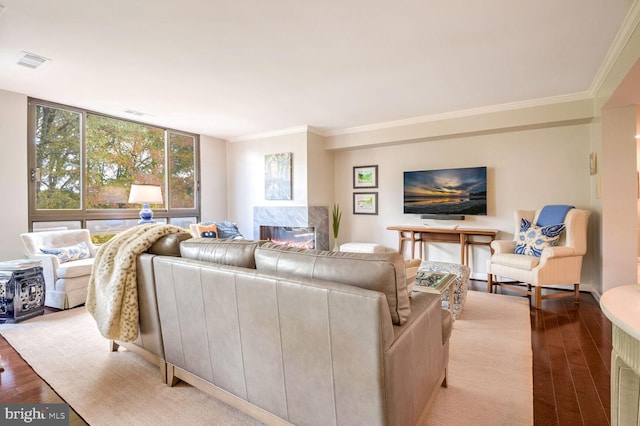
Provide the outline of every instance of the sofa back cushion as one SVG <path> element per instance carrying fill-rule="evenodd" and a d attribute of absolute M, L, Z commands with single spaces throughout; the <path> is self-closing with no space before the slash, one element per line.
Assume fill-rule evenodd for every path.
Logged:
<path fill-rule="evenodd" d="M 270 243 L 265 243 L 255 249 L 255 263 L 258 270 L 274 272 L 343 283 L 380 292 L 385 294 L 393 323 L 400 326 L 405 323 L 410 313 L 410 303 L 406 287 L 405 268 L 404 260 L 400 254 L 391 252 L 387 253 L 355 253 L 333 252 L 301 249 Z"/>
<path fill-rule="evenodd" d="M 191 238 L 180 243 L 180 252 L 182 257 L 221 264 L 254 269 L 256 268 L 254 252 L 259 245 L 264 243 L 264 241 L 233 239 Z"/>

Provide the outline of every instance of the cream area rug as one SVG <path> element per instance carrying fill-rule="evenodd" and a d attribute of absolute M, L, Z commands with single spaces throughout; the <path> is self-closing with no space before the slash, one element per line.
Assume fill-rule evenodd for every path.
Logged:
<path fill-rule="evenodd" d="M 455 321 L 450 343 L 450 354 L 448 376 L 448 387 L 441 389 L 431 409 L 422 415 L 419 425 L 465 425 L 510 426 L 533 425 L 533 375 L 529 302 L 527 298 L 469 291 L 467 300 L 459 319 Z"/>
<path fill-rule="evenodd" d="M 108 341 L 101 336 L 94 321 L 83 306 L 71 310 L 39 317 L 15 324 L 0 326 L 0 332 L 43 379 L 90 425 L 259 425 L 257 421 L 201 391 L 183 383 L 171 388 L 161 383 L 159 369 L 129 351 L 110 352 Z M 532 362 L 530 338 L 529 306 L 525 298 L 475 292 L 469 292 L 461 317 L 455 322 L 451 341 L 447 388 L 440 388 L 432 406 L 422 416 L 419 425 L 533 425 Z"/>

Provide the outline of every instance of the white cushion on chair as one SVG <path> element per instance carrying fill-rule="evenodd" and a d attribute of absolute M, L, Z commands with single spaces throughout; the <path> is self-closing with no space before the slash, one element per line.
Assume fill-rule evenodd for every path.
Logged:
<path fill-rule="evenodd" d="M 378 253 L 385 252 L 384 246 L 374 243 L 349 242 L 351 243 L 345 243 L 340 246 L 340 252 L 366 253 Z"/>
<path fill-rule="evenodd" d="M 540 258 L 533 256 L 523 255 L 512 253 L 501 253 L 497 254 L 494 254 L 491 259 L 492 263 L 500 265 L 509 266 L 520 269 L 532 270 L 534 268 L 539 264 Z"/>

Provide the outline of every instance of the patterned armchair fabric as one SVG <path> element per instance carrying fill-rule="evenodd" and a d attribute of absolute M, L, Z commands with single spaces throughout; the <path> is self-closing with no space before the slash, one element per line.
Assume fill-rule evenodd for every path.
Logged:
<path fill-rule="evenodd" d="M 582 260 L 587 250 L 587 224 L 591 212 L 574 208 L 568 211 L 564 220 L 565 229 L 555 244 L 543 248 L 540 252 L 540 256 L 520 254 L 515 252 L 518 237 L 521 231 L 522 218 L 531 223 L 536 223 L 541 210 L 518 210 L 514 212 L 515 227 L 514 240 L 497 240 L 490 243 L 494 253 L 488 261 L 487 269 L 488 279 L 488 292 L 493 291 L 493 285 L 499 285 L 534 296 L 536 309 L 540 309 L 542 299 L 560 296 L 556 295 L 542 295 L 541 288 L 545 286 L 564 285 L 574 285 L 574 291 L 566 296 L 574 296 L 576 303 L 579 299 L 579 285 L 581 273 Z M 526 284 L 526 289 L 520 286 L 516 286 L 502 282 L 493 282 L 494 275 Z"/>

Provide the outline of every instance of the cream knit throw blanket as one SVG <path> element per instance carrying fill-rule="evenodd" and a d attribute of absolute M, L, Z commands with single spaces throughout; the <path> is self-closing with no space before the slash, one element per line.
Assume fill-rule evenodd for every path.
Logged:
<path fill-rule="evenodd" d="M 89 283 L 86 305 L 88 310 L 96 321 L 99 330 L 103 336 L 109 339 L 130 342 L 137 338 L 139 319 L 137 281 L 136 270 L 137 256 L 145 251 L 162 236 L 183 231 L 180 227 L 161 224 L 147 224 L 134 227 L 118 234 L 101 246 L 96 255 Z"/>

